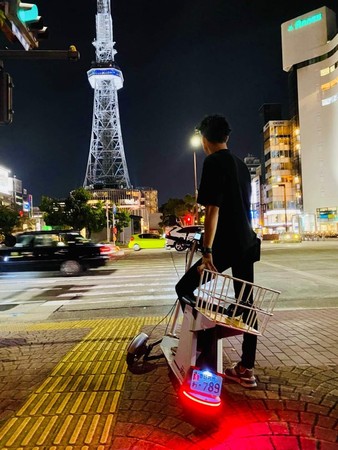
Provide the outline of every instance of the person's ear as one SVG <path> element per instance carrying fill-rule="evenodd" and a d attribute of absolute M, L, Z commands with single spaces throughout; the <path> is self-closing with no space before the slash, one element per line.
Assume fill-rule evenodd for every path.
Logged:
<path fill-rule="evenodd" d="M 202 134 L 201 139 L 202 145 L 205 152 L 209 151 L 208 150 L 208 146 L 209 142 Z"/>

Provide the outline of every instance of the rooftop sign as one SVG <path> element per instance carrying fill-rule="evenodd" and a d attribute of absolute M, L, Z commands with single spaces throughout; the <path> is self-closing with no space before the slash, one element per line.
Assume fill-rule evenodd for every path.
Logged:
<path fill-rule="evenodd" d="M 320 21 L 323 19 L 322 13 L 317 13 L 319 14 L 316 14 L 304 19 L 298 19 L 293 23 L 292 23 L 289 25 L 287 30 L 290 32 L 307 26 Z"/>

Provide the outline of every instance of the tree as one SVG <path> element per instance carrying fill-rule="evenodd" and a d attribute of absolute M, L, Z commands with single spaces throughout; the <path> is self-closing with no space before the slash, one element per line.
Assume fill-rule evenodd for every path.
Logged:
<path fill-rule="evenodd" d="M 4 235 L 4 239 L 5 245 L 11 246 L 15 244 L 15 238 L 11 236 L 11 234 L 14 228 L 19 225 L 20 221 L 20 217 L 17 210 L 5 205 L 0 205 L 0 233 Z"/>
<path fill-rule="evenodd" d="M 18 225 L 20 221 L 20 217 L 18 211 L 8 206 L 2 205 L 0 205 L 0 231 L 4 234 L 10 234 L 14 228 L 14 227 Z"/>
<path fill-rule="evenodd" d="M 94 222 L 91 211 L 91 207 L 88 203 L 89 200 L 91 200 L 92 196 L 90 192 L 81 187 L 72 191 L 65 201 L 65 211 L 66 215 L 65 220 L 68 225 L 75 229 L 80 230 L 86 227 L 90 228 L 88 225 Z"/>
<path fill-rule="evenodd" d="M 91 204 L 92 196 L 91 192 L 82 187 L 73 190 L 70 194 L 64 201 L 47 197 L 42 197 L 40 209 L 45 212 L 44 219 L 47 225 L 55 226 L 63 228 L 68 227 L 78 230 L 86 228 L 88 236 L 89 237 L 92 231 L 100 231 L 106 226 L 106 217 L 105 208 L 102 202 L 96 202 Z"/>
<path fill-rule="evenodd" d="M 66 223 L 65 214 L 66 216 L 65 209 L 65 203 L 57 199 L 51 198 L 46 196 L 42 196 L 41 202 L 40 207 L 39 205 L 40 210 L 44 212 L 43 217 L 46 224 L 52 226 L 61 228 L 61 229 L 65 227 Z"/>
<path fill-rule="evenodd" d="M 80 187 L 70 193 L 69 197 L 65 200 L 66 221 L 72 228 L 80 230 L 86 227 L 88 237 L 90 237 L 92 231 L 100 231 L 106 226 L 106 214 L 105 207 L 101 201 L 90 203 L 92 196 L 91 192 L 82 187 Z"/>
<path fill-rule="evenodd" d="M 174 198 L 170 198 L 167 202 L 160 207 L 159 210 L 162 214 L 162 219 L 161 226 L 169 226 L 176 225 L 180 220 L 184 216 L 189 213 L 193 213 L 195 204 L 195 197 L 189 194 L 188 194 L 182 199 Z"/>
<path fill-rule="evenodd" d="M 103 202 L 99 200 L 99 202 L 89 205 L 90 207 L 88 222 L 86 228 L 87 226 L 89 236 L 91 232 L 97 232 L 101 231 L 105 226 L 106 228 L 106 208 Z"/>
<path fill-rule="evenodd" d="M 131 219 L 130 214 L 125 211 L 121 210 L 117 210 L 116 214 L 115 215 L 115 225 L 119 233 L 121 233 L 122 232 L 124 228 L 129 226 Z"/>

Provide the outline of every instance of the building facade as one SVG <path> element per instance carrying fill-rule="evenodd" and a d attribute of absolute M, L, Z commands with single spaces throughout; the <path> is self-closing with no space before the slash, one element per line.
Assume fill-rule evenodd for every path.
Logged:
<path fill-rule="evenodd" d="M 25 201 L 28 196 L 27 191 L 23 189 L 22 181 L 14 176 L 10 176 L 11 170 L 4 167 L 0 166 L 0 204 L 5 206 L 9 206 L 16 207 L 20 211 L 27 212 L 25 211 L 30 211 L 29 205 L 27 205 Z"/>
<path fill-rule="evenodd" d="M 293 141 L 292 136 L 295 131 L 292 126 L 292 122 L 288 120 L 269 121 L 263 128 L 264 144 L 264 158 L 265 180 L 263 187 L 262 198 L 264 219 L 263 224 L 269 233 L 293 230 L 297 231 L 298 218 L 301 212 L 300 209 L 300 193 L 299 195 L 300 182 L 299 175 L 293 165 Z"/>
<path fill-rule="evenodd" d="M 338 39 L 336 17 L 335 13 L 326 7 L 322 7 L 282 24 L 282 38 L 283 70 L 295 74 L 298 109 L 299 132 L 298 139 L 293 145 L 293 165 L 298 167 L 302 189 L 303 207 L 304 217 L 312 217 L 317 231 L 330 232 L 338 232 L 338 128 L 337 124 L 338 112 Z M 292 128 L 297 129 L 297 117 Z"/>
<path fill-rule="evenodd" d="M 10 170 L 9 170 L 4 167 L 0 166 L 0 204 L 6 206 L 10 206 L 13 202 L 13 198 L 11 193 L 10 184 Z"/>
<path fill-rule="evenodd" d="M 132 233 L 145 232 L 150 231 L 153 227 L 152 220 L 152 216 L 158 213 L 158 191 L 151 188 L 143 187 L 145 188 L 132 189 L 97 189 L 90 190 L 94 198 L 89 202 L 93 203 L 100 201 L 104 202 L 107 208 L 111 208 L 113 210 L 117 207 L 121 210 L 128 212 L 132 219 L 131 227 L 125 230 L 123 239 L 127 241 Z"/>

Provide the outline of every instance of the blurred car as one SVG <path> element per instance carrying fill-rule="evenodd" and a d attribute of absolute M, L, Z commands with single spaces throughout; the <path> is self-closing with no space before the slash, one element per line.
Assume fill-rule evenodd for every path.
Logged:
<path fill-rule="evenodd" d="M 50 271 L 59 270 L 64 276 L 77 275 L 89 268 L 95 268 L 105 265 L 108 258 L 105 254 L 105 250 L 104 246 L 93 243 L 83 237 L 79 232 L 71 230 L 53 230 L 49 231 L 39 231 L 19 233 L 16 237 L 16 244 L 12 247 L 0 248 L 0 270 L 5 272 L 14 271 Z"/>
<path fill-rule="evenodd" d="M 282 243 L 298 243 L 302 242 L 302 238 L 301 234 L 292 232 L 286 232 L 280 234 L 277 242 Z"/>
<path fill-rule="evenodd" d="M 101 247 L 100 250 L 101 254 L 106 256 L 110 259 L 108 260 L 113 260 L 114 258 L 123 254 L 120 249 L 119 247 L 112 243 L 100 242 Z"/>
<path fill-rule="evenodd" d="M 174 248 L 178 251 L 182 251 L 189 248 L 197 232 L 198 233 L 203 233 L 203 226 L 199 226 L 195 225 L 196 226 L 179 227 L 181 226 L 174 226 L 165 236 L 167 240 L 166 245 L 169 248 Z"/>
<path fill-rule="evenodd" d="M 128 244 L 128 248 L 131 248 L 138 252 L 141 249 L 145 249 L 164 248 L 166 244 L 166 240 L 161 235 L 154 233 L 144 233 L 140 234 L 136 234 L 132 235 Z"/>

